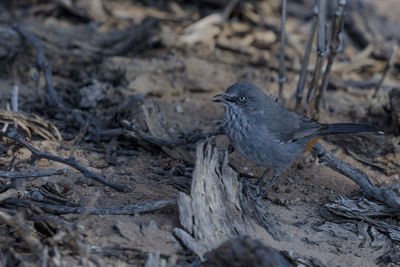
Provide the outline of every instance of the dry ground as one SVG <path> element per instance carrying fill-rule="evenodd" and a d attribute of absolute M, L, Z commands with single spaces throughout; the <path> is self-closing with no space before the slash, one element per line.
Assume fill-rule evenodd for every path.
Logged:
<path fill-rule="evenodd" d="M 184 43 L 180 38 L 184 33 L 183 29 L 205 15 L 222 10 L 222 6 L 198 2 L 181 1 L 159 4 L 152 1 L 121 1 L 103 1 L 115 21 L 106 16 L 106 23 L 99 27 L 92 15 L 78 15 L 67 8 L 45 1 L 28 4 L 20 0 L 20 5 L 7 3 L 2 8 L 1 22 L 5 27 L 16 20 L 27 30 L 37 35 L 46 47 L 46 56 L 52 65 L 56 90 L 67 105 L 91 112 L 105 128 L 118 124 L 116 113 L 121 111 L 121 102 L 133 96 L 140 100 L 127 104 L 127 118 L 136 120 L 145 129 L 141 104 L 149 105 L 149 100 L 157 101 L 165 119 L 172 128 L 178 126 L 185 132 L 200 128 L 203 133 L 213 129 L 224 114 L 222 108 L 210 98 L 238 80 L 252 81 L 267 92 L 277 95 L 277 59 L 279 48 L 276 35 L 272 30 L 256 25 L 240 11 L 234 11 L 227 35 L 230 43 L 245 47 L 233 51 L 216 42 L 215 38 L 194 44 Z M 153 169 L 167 170 L 179 164 L 189 166 L 185 160 L 173 159 L 155 147 L 143 147 L 136 139 L 124 136 L 114 137 L 114 146 L 136 151 L 137 155 L 119 155 L 113 164 L 106 159 L 106 154 L 93 152 L 92 147 L 106 147 L 113 139 L 107 136 L 96 139 L 92 137 L 70 142 L 81 130 L 74 123 L 68 122 L 53 109 L 46 109 L 44 88 L 38 89 L 30 77 L 34 71 L 35 51 L 26 44 L 0 81 L 0 108 L 4 109 L 10 100 L 13 84 L 19 85 L 19 110 L 25 114 L 35 114 L 55 124 L 63 135 L 63 142 L 51 141 L 35 136 L 29 141 L 38 149 L 65 157 L 74 156 L 80 164 L 114 181 L 132 188 L 129 192 L 119 192 L 86 178 L 73 168 L 63 175 L 18 181 L 27 196 L 34 196 L 34 191 L 46 184 L 58 185 L 69 202 L 84 206 L 88 204 L 97 191 L 99 197 L 94 206 L 99 207 L 121 206 L 176 198 L 179 191 L 173 181 L 173 174 L 163 176 L 155 173 Z M 267 244 L 278 249 L 317 258 L 326 266 L 377 266 L 377 260 L 388 248 L 377 240 L 370 240 L 353 229 L 367 227 L 367 232 L 373 230 L 363 222 L 349 221 L 348 230 L 329 230 L 332 224 L 321 217 L 319 210 L 323 205 L 341 195 L 348 197 L 359 195 L 358 186 L 345 177 L 317 163 L 308 152 L 302 156 L 291 169 L 284 173 L 269 192 L 266 201 L 270 211 L 291 240 L 280 242 L 269 239 Z M 367 174 L 375 185 L 389 185 L 400 182 L 399 165 L 399 137 L 394 136 L 388 113 L 388 90 L 399 85 L 399 59 L 394 68 L 390 73 L 379 99 L 371 99 L 374 87 L 362 88 L 330 85 L 326 98 L 327 109 L 320 114 L 319 122 L 360 122 L 373 124 L 387 132 L 382 141 L 366 138 L 329 138 L 321 143 L 336 156 Z M 176 265 L 184 265 L 193 262 L 196 257 L 173 236 L 172 229 L 179 226 L 178 208 L 173 206 L 152 212 L 132 215 L 87 215 L 80 223 L 85 242 L 92 246 L 92 255 L 105 265 L 116 266 L 136 266 L 145 264 L 147 252 L 160 251 L 163 258 L 176 257 Z M 140 23 L 145 17 L 154 17 L 159 20 L 159 30 L 145 40 L 146 44 L 138 53 L 125 52 L 119 55 L 105 56 L 97 63 L 93 58 L 79 64 L 79 55 L 68 55 L 76 49 L 77 53 L 84 51 L 84 39 L 57 40 L 52 32 L 59 27 L 70 38 L 75 36 L 72 32 L 93 27 L 98 32 L 107 32 L 130 23 Z M 362 56 L 364 50 L 347 40 L 344 52 L 338 56 L 338 64 L 331 75 L 335 81 L 365 81 L 379 78 L 386 61 L 370 54 Z M 283 92 L 289 108 L 293 108 L 299 68 L 310 23 L 303 18 L 289 15 L 287 28 L 288 32 L 287 79 Z M 29 160 L 30 153 L 25 147 L 12 151 L 10 142 L 3 139 L 0 143 L 2 150 L 0 170 L 6 170 L 16 152 L 18 160 L 13 169 L 20 171 L 59 169 L 66 165 L 42 159 L 32 164 Z M 355 150 L 348 143 L 357 142 L 392 143 L 391 153 L 374 153 L 365 148 L 361 149 L 362 156 L 387 168 L 377 168 L 361 162 L 346 152 Z M 243 10 L 250 10 L 279 28 L 278 1 L 249 2 L 240 4 Z M 28 257 L 11 228 L 1 226 L 1 250 L 11 241 L 15 251 L 34 265 L 37 259 Z M 264 169 L 252 165 L 235 152 L 229 156 L 230 162 L 241 172 L 260 175 Z M 387 23 L 395 22 L 400 10 L 392 10 L 385 1 L 373 3 L 376 7 L 376 16 L 386 16 Z M 104 73 L 124 69 L 125 83 L 113 83 Z M 80 265 L 80 256 L 65 251 L 64 266 Z M 218 136 L 217 143 L 221 150 L 227 147 L 228 140 Z M 59 215 L 64 220 L 74 222 L 80 215 Z M 70 42 L 65 46 L 60 44 L 60 55 L 53 54 L 59 46 L 58 42 Z M 96 252 L 98 247 L 111 249 L 107 252 Z M 314 64 L 315 54 L 309 62 Z M 304 11 L 310 6 L 303 4 Z M 95 40 L 91 31 L 89 38 Z"/>

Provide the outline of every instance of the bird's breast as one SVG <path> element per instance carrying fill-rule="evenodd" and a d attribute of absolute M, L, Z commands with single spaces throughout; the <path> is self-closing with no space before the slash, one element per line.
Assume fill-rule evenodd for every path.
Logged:
<path fill-rule="evenodd" d="M 235 142 L 240 142 L 244 139 L 249 138 L 249 134 L 251 130 L 251 125 L 249 120 L 245 114 L 240 110 L 236 109 L 229 109 L 229 107 L 226 111 L 226 115 L 225 118 L 227 130 L 229 136 L 232 141 L 232 142 L 237 143 Z"/>

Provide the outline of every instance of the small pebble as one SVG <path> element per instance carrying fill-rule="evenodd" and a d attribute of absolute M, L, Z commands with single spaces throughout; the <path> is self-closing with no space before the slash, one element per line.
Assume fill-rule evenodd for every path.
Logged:
<path fill-rule="evenodd" d="M 288 178 L 288 180 L 290 183 L 294 183 L 298 181 L 299 177 L 300 176 L 296 176 L 292 178 Z"/>
<path fill-rule="evenodd" d="M 175 111 L 176 109 L 176 112 L 180 114 L 180 113 L 184 113 L 182 112 L 184 111 L 182 106 L 181 105 L 177 105 L 179 106 L 176 106 Z"/>

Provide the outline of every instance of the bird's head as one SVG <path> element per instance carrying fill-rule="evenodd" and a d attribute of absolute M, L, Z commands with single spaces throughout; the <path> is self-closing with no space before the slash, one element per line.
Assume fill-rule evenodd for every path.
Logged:
<path fill-rule="evenodd" d="M 249 82 L 237 82 L 227 88 L 226 92 L 222 94 L 219 94 L 213 97 L 213 101 L 222 103 L 229 109 L 235 109 L 239 108 L 243 111 L 250 111 L 259 106 L 263 104 L 265 100 L 264 100 L 267 96 L 262 90 L 253 84 Z"/>

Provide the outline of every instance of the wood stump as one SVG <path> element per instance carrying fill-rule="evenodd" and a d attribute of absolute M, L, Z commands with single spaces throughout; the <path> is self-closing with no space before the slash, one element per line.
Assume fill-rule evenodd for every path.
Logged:
<path fill-rule="evenodd" d="M 182 228 L 175 228 L 174 233 L 183 243 L 187 247 L 192 250 L 203 260 L 206 253 L 216 248 L 224 242 L 240 235 L 245 235 L 255 238 L 260 239 L 264 238 L 271 239 L 271 238 L 264 226 L 275 228 L 277 226 L 272 223 L 263 223 L 261 227 L 257 218 L 253 218 L 254 212 L 267 212 L 266 208 L 262 211 L 256 207 L 249 207 L 252 203 L 243 191 L 244 187 L 239 179 L 238 175 L 233 169 L 228 166 L 228 155 L 226 151 L 222 152 L 218 152 L 212 142 L 201 143 L 197 146 L 196 157 L 196 165 L 193 174 L 193 178 L 190 195 L 181 192 L 178 197 L 178 202 L 180 221 Z M 258 218 L 269 218 L 265 214 L 261 214 Z M 275 229 L 272 231 L 278 233 L 279 229 Z"/>

